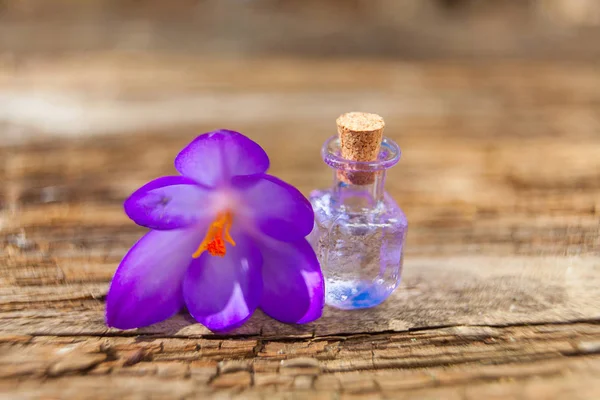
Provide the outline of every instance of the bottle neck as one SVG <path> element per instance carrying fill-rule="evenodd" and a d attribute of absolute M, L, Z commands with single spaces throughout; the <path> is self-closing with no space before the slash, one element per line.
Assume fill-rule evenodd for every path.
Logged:
<path fill-rule="evenodd" d="M 384 187 L 386 171 L 384 170 L 377 171 L 372 173 L 374 179 L 369 179 L 369 183 L 359 184 L 348 183 L 348 179 L 343 179 L 344 170 L 334 170 L 334 179 L 332 191 L 334 207 L 342 209 L 346 212 L 367 212 L 377 207 L 382 202 L 384 193 Z"/>

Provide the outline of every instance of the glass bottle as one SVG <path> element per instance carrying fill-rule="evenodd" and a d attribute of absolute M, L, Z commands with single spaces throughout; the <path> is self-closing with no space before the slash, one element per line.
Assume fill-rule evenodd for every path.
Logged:
<path fill-rule="evenodd" d="M 325 163 L 333 169 L 333 186 L 329 189 L 312 191 L 310 198 L 315 214 L 315 226 L 308 239 L 311 243 L 320 261 L 326 281 L 326 304 L 341 309 L 356 309 L 373 307 L 382 303 L 400 285 L 403 259 L 403 249 L 407 231 L 407 220 L 405 214 L 384 189 L 386 170 L 399 162 L 401 152 L 397 144 L 388 138 L 383 138 L 377 159 L 373 161 L 355 161 L 341 157 L 340 140 L 336 135 L 324 142 L 321 153 Z M 343 179 L 350 174 L 363 175 L 371 179 Z"/>

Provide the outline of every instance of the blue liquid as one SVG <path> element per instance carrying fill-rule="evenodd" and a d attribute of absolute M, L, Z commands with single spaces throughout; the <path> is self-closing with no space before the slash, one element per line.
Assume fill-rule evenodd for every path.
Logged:
<path fill-rule="evenodd" d="M 384 281 L 380 280 L 372 283 L 368 283 L 359 281 L 355 282 L 349 281 L 337 281 L 333 279 L 326 279 L 326 300 L 327 304 L 341 309 L 355 309 L 370 308 L 378 305 L 385 301 L 394 290 L 396 285 L 387 288 Z"/>

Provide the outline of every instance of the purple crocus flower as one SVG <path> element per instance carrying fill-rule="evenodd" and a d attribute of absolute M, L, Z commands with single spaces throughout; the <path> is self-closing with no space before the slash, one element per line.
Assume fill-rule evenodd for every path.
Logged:
<path fill-rule="evenodd" d="M 107 296 L 106 323 L 113 328 L 128 329 L 150 325 L 173 316 L 185 305 L 193 317 L 211 330 L 222 331 L 241 326 L 259 306 L 269 316 L 286 323 L 306 323 L 321 317 L 324 300 L 324 285 L 322 272 L 314 252 L 304 237 L 312 230 L 314 217 L 310 203 L 296 188 L 266 173 L 269 166 L 268 156 L 260 146 L 240 133 L 226 130 L 219 130 L 199 136 L 180 152 L 174 164 L 181 176 L 168 176 L 153 180 L 136 191 L 125 202 L 125 212 L 135 223 L 152 229 L 129 250 L 116 271 Z"/>

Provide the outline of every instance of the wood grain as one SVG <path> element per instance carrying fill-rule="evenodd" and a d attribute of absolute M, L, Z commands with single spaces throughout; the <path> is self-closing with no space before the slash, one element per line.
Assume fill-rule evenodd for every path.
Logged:
<path fill-rule="evenodd" d="M 600 73 L 594 64 L 546 64 L 530 62 L 472 63 L 412 63 L 265 59 L 247 61 L 244 75 L 234 74 L 237 62 L 153 57 L 97 54 L 84 57 L 47 58 L 24 68 L 0 67 L 0 153 L 0 394 L 10 398 L 312 398 L 451 398 L 592 399 L 600 395 L 600 134 Z M 172 156 L 197 134 L 221 126 L 242 131 L 265 147 L 272 159 L 272 172 L 305 192 L 330 184 L 331 174 L 319 158 L 320 144 L 335 131 L 335 117 L 356 107 L 383 114 L 388 134 L 402 146 L 403 160 L 389 174 L 385 187 L 399 201 L 410 221 L 402 287 L 384 304 L 372 310 L 345 312 L 327 308 L 322 319 L 304 326 L 283 325 L 257 312 L 246 325 L 225 335 L 214 335 L 184 313 L 148 328 L 123 332 L 105 327 L 103 317 L 106 288 L 121 257 L 143 232 L 123 215 L 122 203 L 129 193 L 152 178 L 173 173 Z"/>

